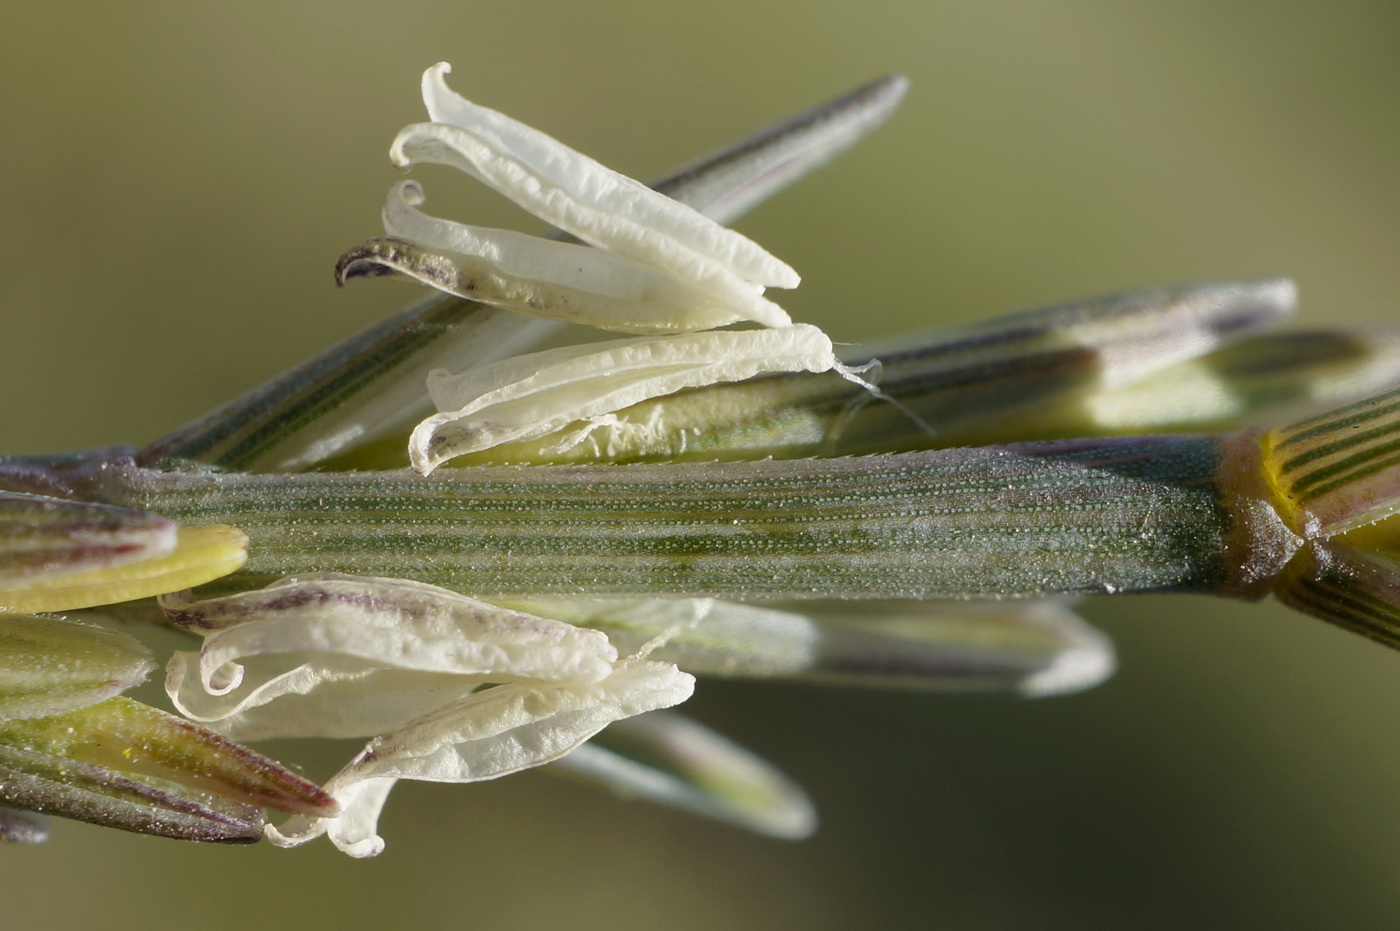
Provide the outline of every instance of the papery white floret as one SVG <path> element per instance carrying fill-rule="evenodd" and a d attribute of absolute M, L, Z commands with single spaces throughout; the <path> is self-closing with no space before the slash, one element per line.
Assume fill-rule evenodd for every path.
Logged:
<path fill-rule="evenodd" d="M 384 668 L 353 658 L 317 656 L 305 653 L 262 656 L 245 659 L 243 687 L 223 694 L 210 694 L 201 685 L 198 653 L 176 652 L 167 666 L 166 689 L 180 713 L 239 741 L 302 737 L 365 738 L 396 728 L 441 703 L 457 700 L 493 680 L 492 676 L 416 672 Z"/>
<path fill-rule="evenodd" d="M 498 777 L 556 759 L 613 721 L 684 702 L 692 694 L 695 680 L 672 664 L 635 659 L 621 660 L 607 678 L 595 683 L 546 683 L 516 682 L 485 690 L 423 716 L 398 731 L 376 737 L 346 771 L 344 778 L 392 777 L 447 782 L 467 782 Z"/>
<path fill-rule="evenodd" d="M 398 778 L 446 782 L 473 782 L 496 778 L 559 759 L 614 721 L 681 703 L 693 693 L 694 679 L 670 664 L 631 659 L 621 661 L 607 679 L 589 684 L 516 682 L 487 689 L 417 719 L 400 730 L 374 738 L 350 764 L 327 783 L 326 788 L 342 806 L 341 816 L 321 820 L 297 816 L 278 828 L 267 828 L 268 839 L 280 846 L 295 846 L 328 831 L 335 846 L 353 856 L 370 856 L 382 851 L 383 843 L 374 830 L 389 789 Z"/>
<path fill-rule="evenodd" d="M 704 215 L 594 161 L 533 128 L 463 99 L 445 87 L 442 77 L 450 68 L 442 63 L 424 74 L 424 96 L 434 122 L 410 125 L 401 131 L 390 150 L 391 159 L 403 168 L 420 163 L 442 164 L 460 169 L 497 190 L 543 220 L 597 248 L 648 267 L 700 296 L 701 303 L 728 307 L 742 317 L 778 327 L 790 321 L 781 308 L 761 296 L 765 286 L 794 287 L 801 281 L 792 269 L 745 236 L 717 224 Z"/>
<path fill-rule="evenodd" d="M 167 670 L 167 690 L 181 712 L 245 739 L 291 736 L 366 736 L 392 729 L 483 684 L 520 679 L 596 683 L 612 673 L 617 652 L 602 633 L 490 605 L 444 589 L 409 581 L 324 575 L 286 579 L 264 589 L 200 602 L 165 599 L 167 610 L 183 624 L 206 634 L 201 653 L 176 653 Z"/>
<path fill-rule="evenodd" d="M 792 322 L 779 306 L 749 291 L 739 303 L 716 302 L 711 295 L 694 289 L 649 266 L 603 250 L 500 229 L 477 227 L 429 216 L 415 208 L 423 203 L 422 189 L 416 182 L 404 181 L 391 188 L 382 216 L 387 235 L 433 251 L 451 262 L 450 274 L 439 261 L 428 279 L 408 263 L 394 268 L 450 293 L 531 315 L 629 333 L 665 333 L 708 329 L 744 320 L 782 327 Z"/>
<path fill-rule="evenodd" d="M 641 401 L 685 389 L 746 379 L 763 373 L 841 370 L 828 337 L 818 328 L 801 324 L 779 329 L 708 332 L 614 341 L 567 347 L 517 357 L 455 375 L 438 369 L 429 375 L 428 390 L 440 412 L 419 424 L 410 438 L 410 458 L 414 468 L 426 475 L 447 459 L 506 443 L 548 435 L 572 422 L 606 415 Z"/>
<path fill-rule="evenodd" d="M 431 120 L 437 125 L 460 130 L 481 142 L 463 152 L 465 170 L 498 189 L 540 217 L 594 245 L 665 268 L 646 256 L 686 253 L 707 258 L 741 278 L 765 286 L 794 288 L 801 280 L 795 271 L 746 237 L 560 143 L 548 135 L 496 111 L 474 104 L 447 88 L 444 78 L 452 66 L 441 62 L 425 71 L 422 82 L 423 97 Z M 399 165 L 419 159 L 408 157 L 400 135 L 390 154 Z M 525 168 L 530 183 L 499 183 L 494 179 L 516 181 L 516 167 Z M 646 231 L 644 236 L 633 238 L 633 227 Z M 545 214 L 559 214 L 562 223 Z"/>
<path fill-rule="evenodd" d="M 742 276 L 728 266 L 661 235 L 642 218 L 605 213 L 579 205 L 568 191 L 547 185 L 533 173 L 534 166 L 494 158 L 494 154 L 477 138 L 455 127 L 435 123 L 410 125 L 401 132 L 390 155 L 402 166 L 424 163 L 443 164 L 476 175 L 541 219 L 597 247 L 648 266 L 706 296 L 710 302 L 754 308 L 754 317 L 782 312 L 761 297 L 764 287 Z M 489 171 L 475 171 L 472 166 L 485 166 Z"/>

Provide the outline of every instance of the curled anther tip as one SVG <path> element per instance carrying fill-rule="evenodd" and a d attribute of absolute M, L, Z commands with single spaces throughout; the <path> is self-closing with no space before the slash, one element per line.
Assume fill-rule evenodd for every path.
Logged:
<path fill-rule="evenodd" d="M 337 261 L 334 271 L 337 286 L 344 286 L 350 279 L 382 277 L 397 277 L 399 272 L 397 267 L 408 262 L 411 243 L 395 237 L 377 237 L 368 240 L 346 251 Z"/>
<path fill-rule="evenodd" d="M 420 183 L 414 180 L 405 180 L 397 183 L 393 188 L 394 193 L 405 203 L 411 206 L 422 206 L 426 201 L 426 195 Z"/>

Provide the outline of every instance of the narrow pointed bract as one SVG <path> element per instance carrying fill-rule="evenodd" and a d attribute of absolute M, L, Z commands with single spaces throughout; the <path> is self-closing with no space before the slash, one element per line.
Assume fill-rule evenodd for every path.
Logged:
<path fill-rule="evenodd" d="M 291 813 L 334 814 L 336 803 L 318 787 L 271 760 L 189 722 L 120 696 L 82 709 L 44 717 L 0 721 L 0 802 L 14 806 L 138 832 L 191 840 L 249 842 L 257 839 L 262 827 L 264 806 Z"/>
<path fill-rule="evenodd" d="M 844 685 L 954 693 L 999 692 L 1039 697 L 1093 688 L 1111 674 L 1116 664 L 1111 643 L 1062 603 L 1049 601 L 972 604 L 945 601 L 864 603 L 840 608 L 825 604 L 801 613 L 710 598 L 646 599 L 593 598 L 538 598 L 512 604 L 536 613 L 604 631 L 623 652 L 651 647 L 650 657 L 668 660 L 693 673 L 717 677 L 786 679 Z"/>
<path fill-rule="evenodd" d="M 236 843 L 252 843 L 259 839 L 263 821 L 262 810 L 250 805 L 231 803 L 203 793 L 184 791 L 146 781 L 137 781 L 98 766 L 53 758 L 48 755 L 0 742 L 0 801 L 39 813 L 52 813 L 66 818 L 139 833 L 190 841 Z"/>
<path fill-rule="evenodd" d="M 1257 334 L 1119 389 L 1095 394 L 1079 405 L 1079 414 L 1058 418 L 1051 428 L 1083 435 L 1101 432 L 1180 432 L 1230 429 L 1297 416 L 1313 408 L 1326 409 L 1383 392 L 1400 384 L 1400 329 L 1342 328 Z"/>
<path fill-rule="evenodd" d="M 1169 379 L 1193 363 L 1257 333 L 1292 312 L 1296 291 L 1290 281 L 1273 279 L 1144 290 L 1060 305 L 892 342 L 877 351 L 865 348 L 845 353 L 847 363 L 880 363 L 879 396 L 830 375 L 803 373 L 775 374 L 742 383 L 724 382 L 631 405 L 591 432 L 582 446 L 564 446 L 548 436 L 468 455 L 467 463 L 521 463 L 614 462 L 827 456 L 907 449 L 1143 432 L 1191 422 L 1192 414 L 1217 418 L 1216 408 L 1201 411 L 1204 378 L 1214 378 L 1216 396 L 1228 391 L 1220 378 L 1198 375 L 1191 384 L 1176 387 Z M 1308 400 L 1326 401 L 1328 393 L 1313 393 L 1295 358 L 1290 368 L 1303 384 L 1293 390 Z M 1136 430 L 1116 422 L 1132 410 L 1139 384 L 1147 413 L 1138 413 Z M 1254 402 L 1236 401 L 1231 413 L 1240 418 L 1269 401 L 1263 396 Z M 1400 357 L 1388 365 L 1383 357 L 1374 367 L 1400 378 Z M 1333 395 L 1334 403 L 1353 400 L 1368 383 L 1361 381 L 1357 391 Z M 1369 367 L 1364 355 L 1342 374 Z"/>
<path fill-rule="evenodd" d="M 186 585 L 201 584 L 237 568 L 242 562 L 246 540 L 230 528 L 180 528 L 170 519 L 147 512 L 28 493 L 0 490 L 0 612 L 32 613 L 70 610 L 145 597 Z"/>
<path fill-rule="evenodd" d="M 1400 547 L 1392 547 L 1391 553 L 1370 551 L 1338 541 L 1312 541 L 1291 561 L 1273 590 L 1279 600 L 1294 609 L 1320 618 L 1393 648 L 1400 648 Z"/>
<path fill-rule="evenodd" d="M 176 526 L 172 521 L 154 514 L 33 494 L 0 491 L 0 588 L 29 587 L 41 579 L 108 568 L 161 556 L 175 548 Z"/>
<path fill-rule="evenodd" d="M 154 666 L 149 650 L 122 632 L 61 618 L 0 615 L 0 801 L 21 810 L 51 813 L 133 831 L 192 840 L 251 841 L 260 835 L 263 806 L 288 812 L 333 813 L 336 805 L 322 790 L 270 760 L 209 731 L 118 694 L 142 682 Z M 0 838 L 12 835 L 32 841 L 42 838 L 35 821 L 0 818 Z"/>
<path fill-rule="evenodd" d="M 801 840 L 817 830 L 817 811 L 800 786 L 760 758 L 694 720 L 676 712 L 658 711 L 619 721 L 550 766 L 549 770 L 607 788 L 626 798 L 638 798 L 730 823 L 759 834 L 789 840 Z"/>
<path fill-rule="evenodd" d="M 1227 558 L 1236 518 L 1221 505 L 1219 437 L 1136 437 L 790 461 L 441 469 L 426 478 L 404 470 L 280 475 L 114 470 L 109 492 L 120 501 L 184 518 L 238 522 L 260 541 L 243 571 L 217 584 L 223 592 L 313 570 L 415 579 L 489 600 L 549 595 L 724 597 L 738 600 L 1017 597 L 1132 591 L 1230 592 L 1233 568 Z"/>
<path fill-rule="evenodd" d="M 874 80 L 723 149 L 694 161 L 654 186 L 659 191 L 698 210 L 719 223 L 728 224 L 783 189 L 845 152 L 889 119 L 908 91 L 910 81 L 902 75 L 889 75 Z"/>

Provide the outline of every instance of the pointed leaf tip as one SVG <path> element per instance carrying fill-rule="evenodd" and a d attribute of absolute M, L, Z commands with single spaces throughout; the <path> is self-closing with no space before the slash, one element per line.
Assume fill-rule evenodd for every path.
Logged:
<path fill-rule="evenodd" d="M 654 185 L 656 190 L 690 205 L 720 223 L 731 222 L 851 148 L 885 122 L 901 102 L 910 84 L 901 74 L 876 79 L 685 166 Z"/>
<path fill-rule="evenodd" d="M 264 807 L 325 818 L 339 810 L 329 794 L 281 765 L 208 730 L 145 705 L 119 696 L 88 708 L 47 717 L 0 722 L 0 803 L 141 833 L 195 841 L 252 842 L 261 837 Z"/>
<path fill-rule="evenodd" d="M 553 771 L 609 788 L 624 796 L 636 797 L 739 826 L 762 835 L 787 840 L 802 840 L 817 830 L 817 811 L 801 787 L 762 759 L 692 719 L 675 712 L 657 711 L 618 722 L 572 753 L 550 765 Z"/>

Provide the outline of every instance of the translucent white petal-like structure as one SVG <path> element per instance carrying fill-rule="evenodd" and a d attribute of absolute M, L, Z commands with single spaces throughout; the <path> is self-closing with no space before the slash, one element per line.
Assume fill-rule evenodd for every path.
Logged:
<path fill-rule="evenodd" d="M 297 816 L 267 834 L 274 843 L 291 847 L 328 832 L 336 846 L 354 856 L 373 856 L 384 844 L 374 833 L 380 809 L 397 779 L 461 782 L 486 780 L 556 760 L 614 721 L 684 702 L 693 691 L 694 679 L 671 664 L 630 657 L 621 660 L 604 633 L 479 602 L 447 590 L 408 581 L 323 574 L 282 580 L 264 589 L 196 602 L 187 596 L 162 601 L 170 619 L 206 637 L 202 652 L 177 654 L 168 668 L 167 690 L 182 712 L 246 739 L 264 737 L 377 735 L 326 787 L 342 808 L 336 817 Z"/>
<path fill-rule="evenodd" d="M 342 814 L 335 818 L 294 817 L 279 828 L 267 827 L 268 840 L 279 846 L 296 846 L 329 831 L 333 843 L 344 852 L 357 857 L 373 856 L 383 850 L 383 841 L 375 834 L 378 816 L 390 789 L 398 778 L 461 783 L 492 779 L 559 759 L 612 722 L 684 702 L 693 692 L 694 678 L 669 664 L 629 658 L 620 662 L 608 677 L 597 683 L 511 683 L 484 690 L 414 720 L 400 730 L 373 739 L 351 763 L 327 783 L 326 788 L 341 805 Z"/>
<path fill-rule="evenodd" d="M 442 77 L 451 69 L 444 62 L 426 71 L 423 81 L 424 99 L 433 122 L 410 125 L 401 132 L 391 147 L 391 159 L 402 167 L 428 162 L 454 167 L 484 182 L 543 220 L 621 261 L 590 260 L 571 266 L 568 251 L 541 245 L 533 258 L 524 239 L 498 236 L 499 232 L 432 226 L 425 232 L 420 221 L 390 201 L 395 218 L 386 218 L 386 229 L 412 243 L 434 242 L 458 257 L 475 257 L 501 270 L 500 261 L 552 275 L 523 279 L 566 287 L 574 294 L 600 293 L 585 285 L 601 283 L 632 293 L 651 291 L 688 293 L 699 310 L 713 305 L 738 318 L 773 326 L 787 326 L 791 320 L 779 306 L 761 296 L 766 287 L 794 288 L 801 280 L 794 270 L 746 237 L 711 220 L 699 212 L 605 166 L 534 129 L 490 109 L 469 102 L 446 87 Z M 600 317 L 613 320 L 610 329 L 640 330 L 666 315 L 663 307 L 644 308 L 634 321 L 618 326 L 627 315 L 618 307 Z M 488 270 L 465 263 L 459 271 L 471 280 Z M 485 293 L 520 291 L 490 281 Z M 671 283 L 665 288 L 637 268 L 649 269 Z M 657 329 L 697 329 L 705 325 L 698 321 Z M 528 300 L 508 306 L 530 313 Z"/>
<path fill-rule="evenodd" d="M 441 370 L 429 374 L 428 390 L 441 413 L 423 420 L 411 435 L 409 451 L 413 467 L 425 475 L 450 458 L 508 442 L 542 436 L 574 422 L 599 418 L 646 399 L 720 382 L 738 381 L 769 372 L 824 372 L 838 367 L 830 339 L 817 327 L 800 324 L 776 329 L 707 332 L 603 342 L 532 353 L 453 375 Z"/>
<path fill-rule="evenodd" d="M 420 136 L 415 125 L 405 129 L 391 149 L 391 158 L 399 165 L 438 160 L 459 167 L 505 194 L 529 211 L 587 242 L 659 267 L 708 260 L 731 274 L 761 286 L 795 288 L 801 279 L 794 270 L 746 237 L 560 143 L 548 135 L 500 113 L 472 103 L 446 87 L 444 77 L 452 68 L 441 62 L 424 72 L 423 95 L 433 126 L 460 132 L 436 134 L 437 139 L 469 140 L 460 151 L 443 152 L 431 133 Z"/>
<path fill-rule="evenodd" d="M 171 619 L 206 636 L 200 653 L 176 653 L 167 670 L 167 690 L 182 713 L 244 739 L 370 736 L 394 729 L 483 685 L 521 679 L 596 683 L 612 673 L 618 655 L 604 634 L 480 602 L 448 590 L 409 581 L 321 574 L 281 580 L 266 588 L 198 602 L 168 597 L 162 601 Z"/>
<path fill-rule="evenodd" d="M 373 240 L 341 260 L 345 277 L 373 274 L 391 273 L 414 279 L 457 296 L 534 316 L 628 333 L 670 333 L 708 329 L 748 320 L 768 326 L 786 326 L 792 321 L 778 305 L 750 291 L 736 301 L 698 289 L 640 262 L 596 248 L 500 229 L 472 226 L 431 216 L 417 209 L 425 200 L 418 183 L 406 180 L 391 188 L 382 215 L 388 240 Z"/>

